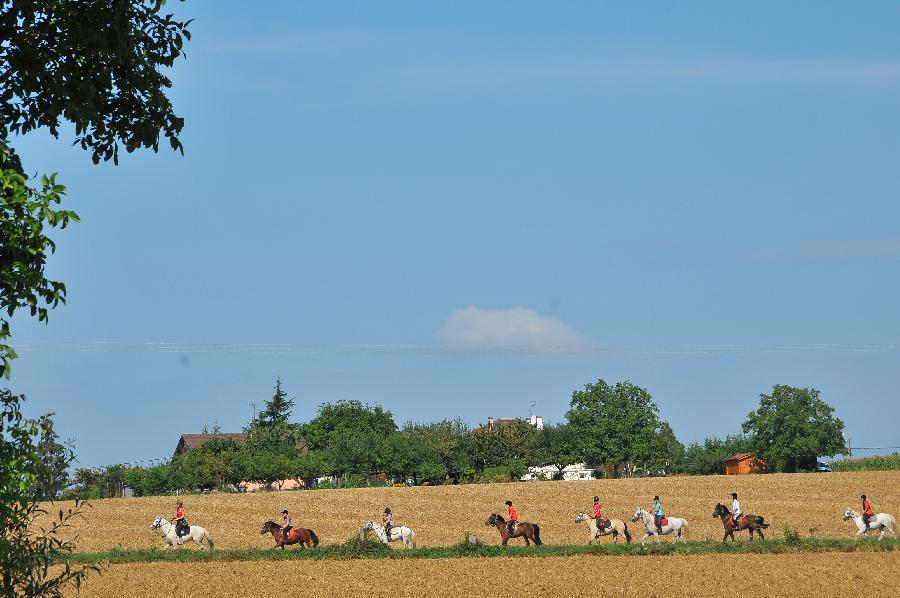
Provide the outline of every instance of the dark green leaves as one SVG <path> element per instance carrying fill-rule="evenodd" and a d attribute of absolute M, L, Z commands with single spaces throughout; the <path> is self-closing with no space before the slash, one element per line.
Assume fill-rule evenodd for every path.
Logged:
<path fill-rule="evenodd" d="M 91 152 L 94 163 L 111 160 L 117 162 L 120 143 L 130 152 L 143 147 L 158 151 L 161 137 L 168 138 L 171 148 L 184 152 L 178 137 L 185 121 L 174 114 L 172 104 L 163 92 L 173 84 L 160 70 L 171 66 L 184 52 L 185 41 L 190 39 L 189 21 L 177 21 L 172 14 L 160 15 L 161 3 L 149 0 L 108 0 L 85 2 L 78 0 L 59 0 L 52 3 L 32 0 L 6 0 L 0 4 L 0 127 L 0 140 L 45 126 L 56 137 L 64 120 L 75 126 L 75 143 Z"/>

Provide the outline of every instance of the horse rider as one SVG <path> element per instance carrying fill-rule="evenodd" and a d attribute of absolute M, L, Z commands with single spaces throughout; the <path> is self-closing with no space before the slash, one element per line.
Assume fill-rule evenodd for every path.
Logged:
<path fill-rule="evenodd" d="M 508 519 L 507 523 L 509 536 L 510 535 L 511 537 L 515 530 L 515 526 L 516 526 L 519 520 L 518 514 L 516 509 L 515 509 L 511 500 L 507 500 L 505 503 L 508 508 Z"/>
<path fill-rule="evenodd" d="M 383 525 L 387 540 L 390 541 L 391 539 L 390 533 L 392 528 L 394 527 L 394 522 L 392 513 L 390 508 L 385 508 L 382 520 L 383 521 Z"/>
<path fill-rule="evenodd" d="M 740 504 L 738 500 L 737 493 L 733 492 L 731 495 L 733 500 L 732 503 L 732 520 L 733 526 L 736 530 L 739 526 L 739 519 L 742 514 Z"/>
<path fill-rule="evenodd" d="M 187 535 L 189 532 L 189 526 L 186 521 L 185 516 L 185 510 L 183 502 L 181 499 L 176 501 L 176 513 L 174 519 L 176 538 L 178 544 L 183 546 L 183 535 Z"/>
<path fill-rule="evenodd" d="M 662 521 L 664 517 L 664 512 L 662 503 L 661 503 L 658 495 L 654 496 L 653 509 L 654 517 L 654 521 L 658 534 L 662 534 Z"/>
<path fill-rule="evenodd" d="M 283 543 L 288 543 L 290 532 L 293 529 L 292 520 L 287 510 L 286 509 L 282 511 L 283 518 L 282 539 Z"/>
<path fill-rule="evenodd" d="M 863 502 L 863 507 L 862 520 L 864 524 L 866 533 L 869 529 L 869 522 L 870 518 L 874 517 L 874 512 L 870 503 L 867 499 L 866 495 L 860 495 Z"/>
<path fill-rule="evenodd" d="M 602 505 L 600 505 L 598 496 L 594 496 L 593 503 L 593 517 L 595 520 L 597 529 L 600 530 L 606 527 L 608 523 L 608 520 L 604 519 L 601 512 L 602 508 Z"/>

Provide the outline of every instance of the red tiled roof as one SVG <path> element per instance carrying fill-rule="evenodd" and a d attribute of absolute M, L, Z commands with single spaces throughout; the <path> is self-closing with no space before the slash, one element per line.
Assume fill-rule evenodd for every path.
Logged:
<path fill-rule="evenodd" d="M 727 458 L 725 462 L 734 461 L 740 461 L 748 459 L 752 459 L 752 454 L 748 452 L 749 453 L 739 453 Z"/>

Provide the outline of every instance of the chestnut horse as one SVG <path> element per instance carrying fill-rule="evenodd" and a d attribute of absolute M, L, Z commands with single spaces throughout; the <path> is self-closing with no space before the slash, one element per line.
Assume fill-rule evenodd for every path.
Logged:
<path fill-rule="evenodd" d="M 300 544 L 301 547 L 315 547 L 319 544 L 319 539 L 311 529 L 296 527 L 292 528 L 289 533 L 287 538 L 284 538 L 281 525 L 273 521 L 266 521 L 260 531 L 261 534 L 271 533 L 274 538 L 276 543 L 275 547 L 284 549 L 285 545 Z"/>
<path fill-rule="evenodd" d="M 530 546 L 530 541 L 533 541 L 535 545 L 542 545 L 539 525 L 535 523 L 521 522 L 516 523 L 512 534 L 510 534 L 507 522 L 501 515 L 494 513 L 486 520 L 485 525 L 495 527 L 500 532 L 502 540 L 502 545 L 506 546 L 509 539 L 512 538 L 523 537 L 527 546 Z"/>
<path fill-rule="evenodd" d="M 763 541 L 765 537 L 762 530 L 768 528 L 770 525 L 764 522 L 764 517 L 750 514 L 751 513 L 742 514 L 737 525 L 735 525 L 731 513 L 725 505 L 718 503 L 717 504 L 712 514 L 713 518 L 721 517 L 725 532 L 723 538 L 724 543 L 729 536 L 734 541 L 734 531 L 749 530 L 750 541 L 753 540 L 754 531 L 758 533 Z"/>

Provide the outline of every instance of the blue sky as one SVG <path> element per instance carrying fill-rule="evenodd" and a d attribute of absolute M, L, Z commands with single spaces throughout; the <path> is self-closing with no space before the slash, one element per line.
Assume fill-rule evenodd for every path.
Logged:
<path fill-rule="evenodd" d="M 83 222 L 61 234 L 49 273 L 69 284 L 69 304 L 53 313 L 48 327 L 16 317 L 13 338 L 23 350 L 13 369 L 12 388 L 27 395 L 33 412 L 55 411 L 61 434 L 74 439 L 82 464 L 92 466 L 169 456 L 181 434 L 215 423 L 237 431 L 270 394 L 277 375 L 297 402 L 296 418 L 309 419 L 323 401 L 353 399 L 385 405 L 400 422 L 460 416 L 469 422 L 528 413 L 530 403 L 550 421 L 561 421 L 573 389 L 600 378 L 647 386 L 683 442 L 736 432 L 761 393 L 780 383 L 818 388 L 844 421 L 854 446 L 900 446 L 894 422 L 899 421 L 900 178 L 900 42 L 893 27 L 900 15 L 897 3 L 645 3 L 639 7 L 598 3 L 327 3 L 216 3 L 171 3 L 178 16 L 195 18 L 187 56 L 172 72 L 176 108 L 186 119 L 184 157 L 169 152 L 126 155 L 119 166 L 93 166 L 87 153 L 41 132 L 14 140 L 30 172 L 57 172 Z"/>

